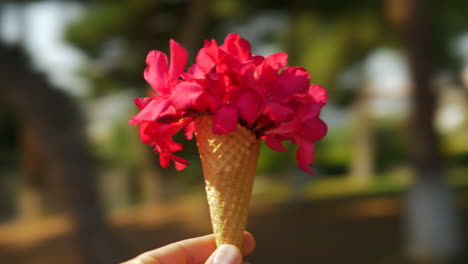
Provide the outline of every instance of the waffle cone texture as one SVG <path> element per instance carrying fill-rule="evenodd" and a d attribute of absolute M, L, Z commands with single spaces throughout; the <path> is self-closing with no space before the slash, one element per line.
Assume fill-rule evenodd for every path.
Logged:
<path fill-rule="evenodd" d="M 196 139 L 201 160 L 212 225 L 216 240 L 217 245 L 230 244 L 242 248 L 243 235 L 246 225 L 251 194 L 256 171 L 260 148 L 260 142 L 250 130 L 238 124 L 237 129 L 227 134 L 217 135 L 212 133 L 212 121 L 210 116 L 203 116 L 196 119 L 195 126 Z"/>

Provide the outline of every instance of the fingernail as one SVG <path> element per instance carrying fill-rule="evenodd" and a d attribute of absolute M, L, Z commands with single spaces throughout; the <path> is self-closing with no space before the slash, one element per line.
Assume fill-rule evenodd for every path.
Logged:
<path fill-rule="evenodd" d="M 242 260 L 241 254 L 238 248 L 232 245 L 226 244 L 219 246 L 214 255 L 213 262 L 211 263 L 216 264 L 241 264 Z"/>

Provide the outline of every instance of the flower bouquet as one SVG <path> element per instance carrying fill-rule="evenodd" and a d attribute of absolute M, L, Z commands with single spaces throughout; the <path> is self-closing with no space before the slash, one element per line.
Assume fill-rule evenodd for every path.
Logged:
<path fill-rule="evenodd" d="M 265 57 L 252 54 L 249 42 L 233 32 L 225 38 L 224 44 L 220 45 L 214 40 L 206 41 L 196 56 L 196 62 L 184 72 L 187 61 L 187 51 L 174 40 L 170 40 L 170 64 L 164 52 L 154 50 L 149 52 L 146 59 L 147 67 L 144 73 L 144 79 L 152 86 L 148 97 L 135 99 L 135 103 L 141 111 L 130 120 L 131 125 L 138 124 L 139 132 L 142 142 L 151 145 L 159 155 L 161 167 L 167 168 L 172 161 L 177 170 L 182 170 L 190 163 L 186 160 L 173 154 L 183 149 L 182 145 L 173 141 L 173 136 L 181 130 L 190 141 L 195 133 L 202 165 L 213 228 L 218 246 L 226 243 L 235 245 L 240 248 L 247 220 L 248 208 L 262 139 L 269 148 L 278 151 L 285 151 L 282 141 L 288 140 L 298 145 L 296 157 L 299 168 L 312 174 L 309 167 L 314 158 L 314 142 L 324 137 L 327 131 L 327 126 L 319 117 L 321 109 L 327 102 L 326 91 L 321 87 L 310 83 L 309 73 L 302 67 L 287 67 L 287 54 L 282 52 Z"/>

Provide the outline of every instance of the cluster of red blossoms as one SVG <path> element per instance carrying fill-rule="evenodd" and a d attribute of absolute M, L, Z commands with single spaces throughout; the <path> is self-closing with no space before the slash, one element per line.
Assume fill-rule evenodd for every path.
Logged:
<path fill-rule="evenodd" d="M 281 141 L 288 140 L 299 145 L 296 154 L 298 165 L 302 170 L 312 173 L 309 167 L 314 157 L 314 142 L 324 137 L 327 131 L 327 125 L 318 117 L 322 107 L 327 101 L 326 91 L 320 86 L 309 84 L 310 78 L 306 70 L 300 67 L 286 67 L 288 54 L 282 52 L 265 57 L 252 54 L 249 42 L 242 38 L 237 34 L 229 34 L 220 47 L 215 40 L 205 41 L 196 58 L 196 63 L 184 72 L 187 61 L 187 51 L 174 40 L 170 40 L 171 63 L 163 52 L 154 50 L 149 52 L 146 59 L 147 67 L 144 73 L 145 80 L 151 85 L 150 97 L 134 99 L 141 111 L 129 121 L 132 125 L 139 124 L 139 132 L 143 143 L 152 145 L 159 154 L 162 167 L 168 167 L 172 159 L 177 170 L 181 170 L 188 165 L 188 161 L 172 154 L 183 149 L 182 145 L 173 141 L 173 136 L 182 129 L 189 140 L 193 138 L 194 128 L 194 120 L 201 115 L 212 115 L 214 134 L 224 134 L 235 130 L 238 123 L 248 128 L 260 139 L 264 139 L 267 146 L 276 151 L 286 151 Z"/>

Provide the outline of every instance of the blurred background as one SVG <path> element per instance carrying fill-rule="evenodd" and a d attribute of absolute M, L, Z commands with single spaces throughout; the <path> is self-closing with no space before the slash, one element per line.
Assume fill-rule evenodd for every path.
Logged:
<path fill-rule="evenodd" d="M 0 8 L 0 262 L 20 264 L 59 263 L 79 264 L 118 263 L 151 249 L 179 240 L 211 232 L 200 165 L 195 144 L 178 137 L 185 147 L 180 156 L 191 160 L 191 165 L 181 172 L 160 168 L 157 155 L 140 142 L 137 129 L 128 124 L 129 118 L 137 113 L 132 98 L 145 96 L 149 87 L 142 78 L 147 52 L 153 48 L 167 52 L 169 39 L 174 38 L 190 51 L 191 61 L 205 38 L 221 41 L 229 32 L 236 32 L 251 42 L 254 53 L 265 56 L 282 51 L 289 52 L 289 65 L 307 67 L 312 82 L 326 88 L 330 100 L 321 113 L 329 128 L 329 134 L 316 145 L 314 176 L 297 169 L 294 156 L 295 145 L 285 154 L 262 148 L 247 229 L 257 237 L 257 250 L 246 259 L 254 263 L 468 263 L 467 229 L 468 217 L 468 8 L 468 1 L 378 0 L 332 1 L 272 0 L 162 0 L 2 1 Z"/>

